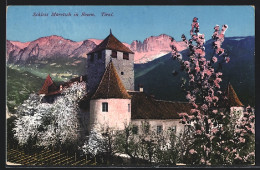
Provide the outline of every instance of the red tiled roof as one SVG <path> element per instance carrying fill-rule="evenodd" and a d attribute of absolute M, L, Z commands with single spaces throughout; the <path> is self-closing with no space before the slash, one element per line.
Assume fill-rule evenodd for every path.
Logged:
<path fill-rule="evenodd" d="M 241 107 L 244 106 L 240 100 L 239 99 L 235 91 L 230 83 L 229 83 L 227 88 L 226 93 L 228 100 L 228 104 L 230 107 L 233 106 L 237 106 Z"/>
<path fill-rule="evenodd" d="M 131 111 L 131 119 L 179 119 L 179 117 L 178 113 L 180 113 L 185 112 L 189 114 L 191 109 L 192 109 L 192 105 L 188 103 L 180 102 L 174 102 L 168 101 L 156 100 L 152 97 L 142 92 L 129 92 L 129 93 L 132 97 L 131 104 L 132 102 Z"/>
<path fill-rule="evenodd" d="M 102 99 L 113 98 L 117 98 L 130 99 L 131 98 L 127 92 L 117 73 L 112 61 L 110 61 L 106 68 L 105 72 L 97 89 L 91 99 Z"/>
<path fill-rule="evenodd" d="M 229 108 L 233 106 L 237 106 L 242 107 L 244 106 L 240 100 L 239 99 L 234 89 L 230 83 L 229 83 L 226 89 L 227 90 L 223 92 L 223 94 L 220 99 L 218 105 L 221 108 Z"/>
<path fill-rule="evenodd" d="M 123 52 L 132 53 L 133 55 L 133 52 L 127 47 L 122 43 L 111 33 L 102 41 L 102 42 L 91 51 L 87 54 L 89 54 L 99 51 L 106 49 L 114 50 Z"/>
<path fill-rule="evenodd" d="M 57 87 L 56 86 L 52 80 L 49 74 L 47 75 L 49 76 L 47 76 L 43 85 L 41 89 L 38 93 L 39 94 L 49 94 L 51 92 L 57 91 Z"/>

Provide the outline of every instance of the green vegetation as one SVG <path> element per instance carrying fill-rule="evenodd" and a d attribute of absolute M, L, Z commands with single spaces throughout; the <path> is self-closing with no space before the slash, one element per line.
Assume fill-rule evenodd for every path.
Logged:
<path fill-rule="evenodd" d="M 7 67 L 7 92 L 6 90 L 7 98 L 7 104 L 9 111 L 13 113 L 15 111 L 15 107 L 16 107 L 20 104 L 26 99 L 27 99 L 30 93 L 36 92 L 40 89 L 44 82 L 44 79 L 41 78 L 32 74 L 29 72 L 25 71 L 23 72 Z"/>
<path fill-rule="evenodd" d="M 59 58 L 54 58 L 42 60 L 37 60 L 32 63 L 20 64 L 8 64 L 7 67 L 7 105 L 10 112 L 13 113 L 16 107 L 20 104 L 26 99 L 28 98 L 29 94 L 39 91 L 42 86 L 47 75 L 50 74 L 50 75 L 55 83 L 61 82 L 65 82 L 71 79 L 80 75 L 85 75 L 86 58 L 65 58 L 57 57 Z"/>

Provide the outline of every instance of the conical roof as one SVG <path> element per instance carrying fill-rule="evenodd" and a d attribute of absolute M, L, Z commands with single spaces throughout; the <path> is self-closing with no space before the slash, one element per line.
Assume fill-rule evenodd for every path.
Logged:
<path fill-rule="evenodd" d="M 238 107 L 244 106 L 239 99 L 235 91 L 230 83 L 229 83 L 227 88 L 226 93 L 227 98 L 228 106 L 232 107 L 233 106 L 240 106 Z"/>
<path fill-rule="evenodd" d="M 127 92 L 117 73 L 112 61 L 110 61 L 106 68 L 105 72 L 97 89 L 91 99 L 103 99 L 114 98 L 129 99 L 131 98 L 129 94 Z"/>
<path fill-rule="evenodd" d="M 38 93 L 39 94 L 47 94 L 57 89 L 57 88 L 52 80 L 52 79 L 49 74 L 48 74 L 43 85 L 41 89 Z"/>
<path fill-rule="evenodd" d="M 132 53 L 133 53 L 132 51 L 117 39 L 112 33 L 111 31 L 110 34 L 97 46 L 90 52 L 87 54 L 89 54 L 99 51 L 106 49 L 114 50 L 123 52 Z"/>

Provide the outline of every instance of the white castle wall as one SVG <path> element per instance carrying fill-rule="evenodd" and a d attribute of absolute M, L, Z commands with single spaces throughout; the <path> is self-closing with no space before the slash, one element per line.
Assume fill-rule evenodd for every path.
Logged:
<path fill-rule="evenodd" d="M 169 130 L 169 128 L 176 127 L 176 135 L 180 134 L 184 129 L 184 125 L 180 123 L 179 124 L 180 119 L 133 119 L 132 121 L 131 119 L 131 124 L 137 126 L 138 126 L 138 133 L 145 133 L 142 131 L 143 123 L 148 122 L 150 125 L 150 130 L 156 132 L 157 132 L 157 126 L 162 126 L 162 130 L 165 131 Z"/>
<path fill-rule="evenodd" d="M 128 105 L 129 103 L 131 107 L 131 100 L 129 99 L 99 99 L 95 100 L 91 100 L 90 103 L 90 127 L 95 129 L 104 130 L 108 127 L 112 130 L 121 130 L 125 129 L 125 126 L 128 126 L 131 120 L 131 110 L 129 113 L 128 109 Z M 108 112 L 102 112 L 102 103 L 107 101 L 108 105 Z"/>

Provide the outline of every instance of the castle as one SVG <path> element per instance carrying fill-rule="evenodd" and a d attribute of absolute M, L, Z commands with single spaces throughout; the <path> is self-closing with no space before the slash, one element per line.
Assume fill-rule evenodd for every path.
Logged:
<path fill-rule="evenodd" d="M 81 100 L 80 105 L 81 110 L 79 114 L 82 120 L 82 131 L 87 134 L 89 132 L 93 129 L 104 129 L 109 128 L 112 130 L 122 130 L 127 126 L 131 124 L 133 127 L 133 134 L 145 133 L 143 126 L 144 127 L 147 123 L 150 129 L 158 134 L 168 130 L 172 131 L 178 134 L 183 130 L 184 126 L 183 124 L 179 123 L 180 119 L 178 113 L 184 112 L 189 113 L 192 106 L 190 103 L 158 100 L 151 96 L 143 92 L 143 87 L 140 87 L 137 92 L 134 89 L 134 53 L 114 36 L 110 30 L 110 34 L 97 46 L 87 54 L 87 59 L 86 76 L 73 79 L 70 82 L 59 87 L 54 87 L 53 83 L 49 75 L 48 75 L 44 84 L 39 94 L 46 95 L 46 101 L 50 101 L 54 99 L 47 96 L 51 96 L 59 94 L 65 86 L 69 86 L 70 83 L 86 81 L 87 95 Z M 227 93 L 228 98 L 223 107 L 230 107 L 232 112 L 236 112 L 238 114 L 242 114 L 243 110 L 243 105 L 238 98 L 231 84 L 228 84 Z"/>

